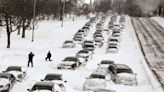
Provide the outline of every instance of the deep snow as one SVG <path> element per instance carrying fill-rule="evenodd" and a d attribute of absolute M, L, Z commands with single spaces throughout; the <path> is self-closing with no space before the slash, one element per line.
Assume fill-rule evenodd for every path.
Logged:
<path fill-rule="evenodd" d="M 114 60 L 116 64 L 117 63 L 126 64 L 132 68 L 135 73 L 137 73 L 138 86 L 133 86 L 115 85 L 114 89 L 118 92 L 155 92 L 153 89 L 152 85 L 144 69 L 142 61 L 141 56 L 138 51 L 136 41 L 132 32 L 134 32 L 129 17 L 127 17 L 126 29 L 123 31 L 122 36 L 122 40 L 120 44 L 119 52 L 116 54 L 106 54 L 106 44 L 101 48 L 96 49 L 92 59 L 88 62 L 86 66 L 80 68 L 74 71 L 70 70 L 58 70 L 56 69 L 56 65 L 62 61 L 65 57 L 70 56 L 74 56 L 78 51 L 82 49 L 80 45 L 77 45 L 76 48 L 70 49 L 65 49 L 61 48 L 62 45 L 65 40 L 69 40 L 72 39 L 74 34 L 85 24 L 87 20 L 84 18 L 78 18 L 73 22 L 72 20 L 68 20 L 64 22 L 64 27 L 60 27 L 61 23 L 62 22 L 56 21 L 47 21 L 39 22 L 38 26 L 39 25 L 37 30 L 35 30 L 35 37 L 34 42 L 30 42 L 31 40 L 31 32 L 27 30 L 27 36 L 25 39 L 21 39 L 20 36 L 16 36 L 15 37 L 16 33 L 12 33 L 11 38 L 12 38 L 11 49 L 6 49 L 6 35 L 5 31 L 2 32 L 0 40 L 0 71 L 3 71 L 7 66 L 12 65 L 20 65 L 27 69 L 27 76 L 25 80 L 21 83 L 16 83 L 11 91 L 12 92 L 26 92 L 26 89 L 31 87 L 35 82 L 39 81 L 44 78 L 44 76 L 48 73 L 59 73 L 63 74 L 65 80 L 67 80 L 68 90 L 65 92 L 77 92 L 82 91 L 83 84 L 85 80 L 85 78 L 89 76 L 89 74 L 96 70 L 97 66 L 97 64 L 102 60 L 107 59 Z M 30 51 L 34 52 L 35 55 L 34 60 L 34 67 L 32 68 L 27 68 L 27 56 Z M 46 56 L 46 55 L 49 50 L 52 52 L 52 56 L 53 61 L 49 62 L 44 60 Z M 92 40 L 92 35 L 95 31 L 95 27 L 94 25 L 91 29 L 89 34 L 87 38 Z"/>

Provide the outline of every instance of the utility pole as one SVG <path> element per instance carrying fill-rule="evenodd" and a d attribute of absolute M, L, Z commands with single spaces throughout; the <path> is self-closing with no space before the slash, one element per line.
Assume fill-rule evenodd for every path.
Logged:
<path fill-rule="evenodd" d="M 34 35 L 35 23 L 35 18 L 36 6 L 36 0 L 34 0 L 33 3 L 33 25 L 32 36 L 32 40 L 31 40 L 33 43 L 34 39 Z"/>
<path fill-rule="evenodd" d="M 64 23 L 64 21 L 65 9 L 66 0 L 65 0 L 63 1 L 62 2 L 62 22 L 61 27 L 63 27 Z"/>

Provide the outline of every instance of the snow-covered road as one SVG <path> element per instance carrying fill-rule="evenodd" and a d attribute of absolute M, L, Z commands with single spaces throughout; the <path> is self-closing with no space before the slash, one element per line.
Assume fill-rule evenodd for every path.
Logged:
<path fill-rule="evenodd" d="M 118 92 L 155 92 L 150 81 L 143 64 L 143 59 L 142 55 L 140 55 L 141 52 L 137 45 L 138 45 L 137 42 L 136 35 L 134 35 L 134 30 L 133 28 L 129 17 L 127 17 L 126 27 L 123 32 L 122 35 L 122 40 L 120 44 L 119 52 L 116 54 L 106 54 L 106 44 L 101 48 L 96 48 L 95 52 L 92 59 L 87 63 L 87 65 L 76 70 L 58 70 L 56 69 L 56 65 L 62 61 L 65 57 L 70 56 L 75 56 L 76 52 L 77 52 L 82 49 L 80 45 L 75 48 L 71 49 L 65 49 L 61 48 L 62 45 L 65 40 L 69 40 L 73 38 L 73 36 L 78 30 L 79 29 L 83 27 L 87 20 L 84 18 L 79 18 L 75 21 L 73 22 L 68 20 L 64 22 L 64 26 L 63 28 L 59 27 L 61 22 L 55 21 L 47 21 L 41 22 L 39 23 L 39 27 L 40 28 L 35 31 L 35 42 L 31 43 L 30 41 L 31 37 L 31 33 L 27 31 L 27 37 L 24 39 L 19 38 L 21 37 L 16 36 L 12 36 L 12 45 L 11 49 L 6 49 L 5 46 L 6 36 L 5 38 L 5 33 L 4 31 L 1 35 L 0 42 L 4 44 L 0 44 L 0 70 L 3 71 L 7 66 L 12 65 L 20 65 L 22 66 L 27 68 L 27 71 L 27 78 L 21 83 L 16 83 L 11 91 L 12 92 L 24 92 L 28 91 L 26 89 L 31 87 L 35 82 L 39 81 L 44 78 L 44 76 L 48 73 L 59 73 L 63 74 L 65 80 L 67 80 L 68 90 L 65 92 L 77 92 L 82 91 L 83 84 L 85 80 L 85 78 L 89 76 L 89 74 L 96 70 L 98 62 L 99 64 L 101 60 L 111 59 L 110 60 L 115 60 L 115 63 L 121 64 L 125 64 L 131 67 L 135 73 L 137 73 L 138 86 L 115 85 L 114 89 Z M 34 60 L 34 66 L 33 68 L 29 68 L 25 67 L 27 66 L 27 56 L 30 51 L 34 52 L 35 55 Z M 49 50 L 52 52 L 53 58 L 52 56 L 53 61 L 51 62 L 47 62 L 44 60 L 46 56 L 46 55 Z M 91 29 L 87 38 L 92 40 L 92 35 L 95 31 L 95 27 L 94 25 Z M 11 35 L 16 35 L 16 33 L 15 33 Z"/>

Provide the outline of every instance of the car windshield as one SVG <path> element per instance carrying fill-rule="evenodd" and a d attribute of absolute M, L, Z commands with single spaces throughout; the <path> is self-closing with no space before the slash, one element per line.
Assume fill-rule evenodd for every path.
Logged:
<path fill-rule="evenodd" d="M 65 58 L 64 61 L 78 61 L 78 59 L 74 57 L 67 57 L 69 58 Z"/>
<path fill-rule="evenodd" d="M 6 72 L 11 71 L 21 71 L 21 67 L 8 67 L 6 70 Z"/>
<path fill-rule="evenodd" d="M 117 73 L 133 73 L 131 69 L 117 69 Z"/>
<path fill-rule="evenodd" d="M 88 53 L 88 51 L 86 50 L 82 50 L 77 53 Z"/>
<path fill-rule="evenodd" d="M 47 85 L 34 85 L 32 89 L 32 91 L 39 90 L 48 90 L 52 91 L 52 88 L 54 87 Z"/>
<path fill-rule="evenodd" d="M 101 64 L 113 64 L 113 61 L 102 61 Z"/>
<path fill-rule="evenodd" d="M 61 75 L 47 75 L 45 78 L 45 80 L 62 80 Z"/>
<path fill-rule="evenodd" d="M 87 47 L 85 48 L 90 47 L 94 48 L 94 46 L 92 45 L 86 45 L 83 47 Z"/>
<path fill-rule="evenodd" d="M 74 43 L 71 41 L 65 41 L 65 43 Z"/>
<path fill-rule="evenodd" d="M 91 77 L 89 78 L 96 78 L 105 79 L 105 76 L 103 75 L 93 74 L 89 76 Z"/>

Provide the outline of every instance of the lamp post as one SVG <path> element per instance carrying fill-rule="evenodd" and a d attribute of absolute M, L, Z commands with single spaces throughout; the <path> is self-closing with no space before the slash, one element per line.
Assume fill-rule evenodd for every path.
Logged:
<path fill-rule="evenodd" d="M 66 0 L 63 1 L 63 0 L 62 1 L 62 21 L 61 26 L 62 28 L 64 24 L 64 20 L 65 8 Z"/>
<path fill-rule="evenodd" d="M 31 40 L 33 43 L 34 39 L 34 35 L 35 23 L 35 18 L 36 6 L 36 0 L 34 0 L 33 3 L 33 22 L 31 23 L 33 23 L 32 36 L 32 40 Z"/>

